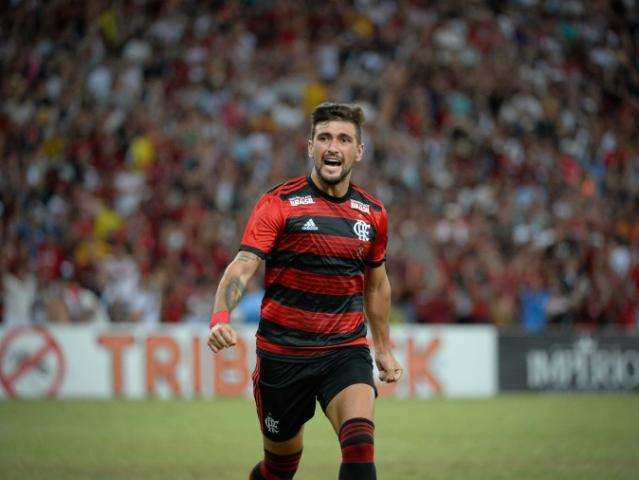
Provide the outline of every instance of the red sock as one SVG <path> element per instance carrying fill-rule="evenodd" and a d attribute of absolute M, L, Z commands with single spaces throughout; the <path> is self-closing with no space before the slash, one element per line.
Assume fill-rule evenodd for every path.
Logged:
<path fill-rule="evenodd" d="M 339 473 L 339 480 L 376 480 L 376 471 L 374 463 L 374 423 L 368 419 L 362 418 L 352 418 L 343 423 L 340 429 L 339 437 L 342 453 L 342 462 Z"/>
<path fill-rule="evenodd" d="M 265 450 L 265 458 L 253 468 L 249 480 L 289 480 L 293 478 L 298 468 L 302 453 L 302 451 L 293 454 L 285 455 L 278 455 Z"/>

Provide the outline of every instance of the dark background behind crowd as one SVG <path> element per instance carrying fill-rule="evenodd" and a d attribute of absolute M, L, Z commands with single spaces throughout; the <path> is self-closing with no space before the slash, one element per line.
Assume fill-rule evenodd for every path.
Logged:
<path fill-rule="evenodd" d="M 281 1 L 11 1 L 0 6 L 0 254 L 2 326 L 31 322 L 207 322 L 217 281 L 236 250 L 247 217 L 260 194 L 286 179 L 310 172 L 306 149 L 310 110 L 324 100 L 358 102 L 366 110 L 365 159 L 354 171 L 354 180 L 385 202 L 392 222 L 387 266 L 393 289 L 393 321 L 426 323 L 488 323 L 535 332 L 550 328 L 638 330 L 639 314 L 639 8 L 634 0 L 388 1 L 315 2 Z M 255 280 L 236 313 L 237 321 L 254 322 L 259 318 L 260 280 Z"/>

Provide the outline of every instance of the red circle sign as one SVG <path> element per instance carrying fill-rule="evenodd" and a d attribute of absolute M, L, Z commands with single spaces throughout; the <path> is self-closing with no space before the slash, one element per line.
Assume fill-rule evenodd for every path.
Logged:
<path fill-rule="evenodd" d="M 60 389 L 65 372 L 65 365 L 63 353 L 59 345 L 49 331 L 40 326 L 22 326 L 9 330 L 0 343 L 0 383 L 10 397 L 31 396 L 39 396 L 54 397 Z M 29 392 L 25 395 L 20 395 L 20 384 Z"/>

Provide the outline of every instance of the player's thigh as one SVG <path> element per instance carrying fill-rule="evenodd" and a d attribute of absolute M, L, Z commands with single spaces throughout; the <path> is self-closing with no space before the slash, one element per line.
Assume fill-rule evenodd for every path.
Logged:
<path fill-rule="evenodd" d="M 326 408 L 326 414 L 334 429 L 338 435 L 342 424 L 346 421 L 352 418 L 365 418 L 372 421 L 374 417 L 374 408 L 375 392 L 371 385 L 363 383 L 359 383 L 350 385 L 339 392 L 328 404 Z"/>
<path fill-rule="evenodd" d="M 372 420 L 374 411 L 374 400 L 377 393 L 374 381 L 372 359 L 368 347 L 363 346 L 359 347 L 346 348 L 338 353 L 327 362 L 323 374 L 323 379 L 318 396 L 321 406 L 337 432 L 343 422 L 351 418 L 360 417 L 367 418 Z"/>

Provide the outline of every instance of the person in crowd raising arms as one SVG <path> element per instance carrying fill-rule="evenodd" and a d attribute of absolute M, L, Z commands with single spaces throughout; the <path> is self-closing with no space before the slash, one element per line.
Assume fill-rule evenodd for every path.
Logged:
<path fill-rule="evenodd" d="M 264 443 L 264 458 L 253 469 L 249 478 L 253 480 L 290 479 L 294 477 L 302 454 L 304 423 L 314 416 L 316 399 L 338 435 L 342 453 L 339 480 L 375 480 L 373 415 L 376 392 L 364 313 L 371 329 L 375 358 L 381 382 L 398 382 L 403 370 L 391 352 L 388 322 L 391 292 L 385 266 L 388 231 L 387 213 L 381 202 L 351 182 L 352 167 L 363 159 L 361 128 L 364 118 L 360 106 L 324 102 L 313 110 L 308 152 L 313 162 L 312 174 L 284 182 L 263 195 L 256 205 L 247 223 L 238 254 L 226 269 L 217 289 L 208 340 L 209 347 L 215 353 L 236 344 L 237 334 L 229 323 L 229 312 L 238 305 L 246 284 L 265 260 L 265 293 L 261 308 L 261 318 L 256 336 L 257 360 L 253 376 L 254 395 Z"/>

